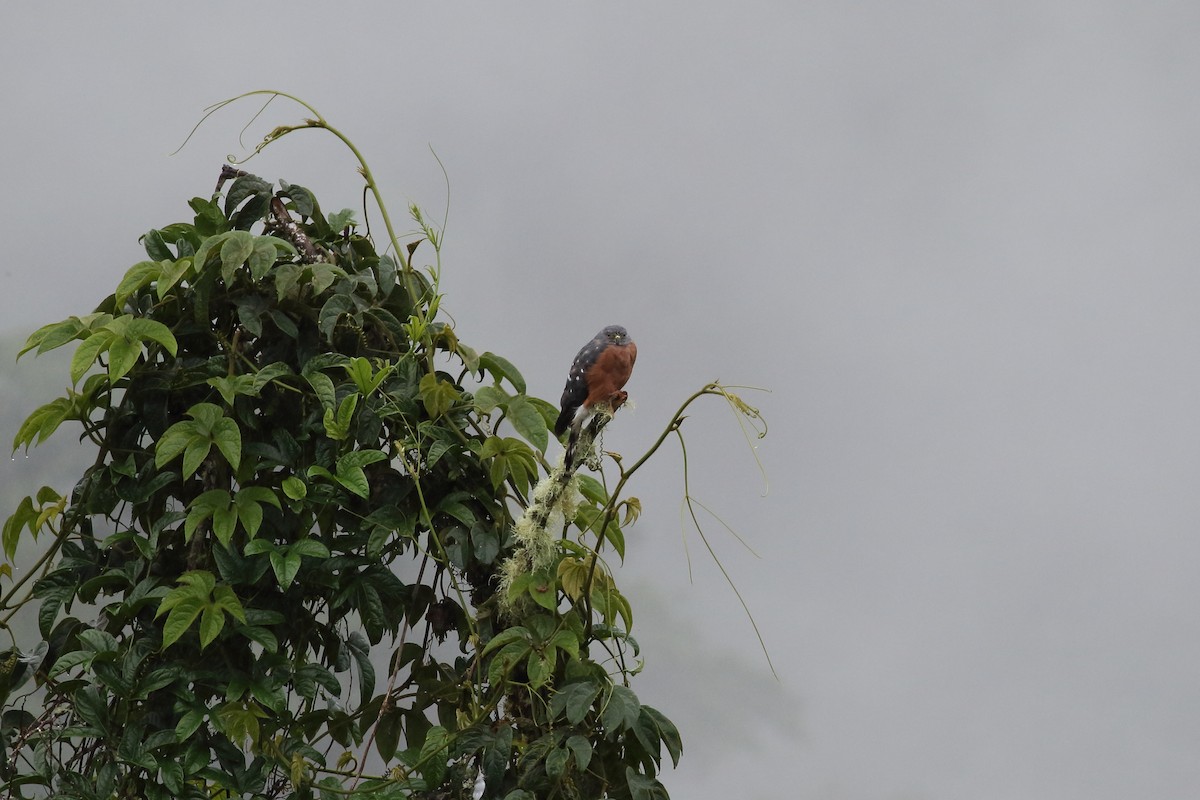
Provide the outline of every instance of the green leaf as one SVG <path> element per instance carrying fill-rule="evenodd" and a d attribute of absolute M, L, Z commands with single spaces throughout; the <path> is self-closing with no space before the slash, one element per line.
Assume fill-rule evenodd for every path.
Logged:
<path fill-rule="evenodd" d="M 187 630 L 206 606 L 205 600 L 201 597 L 189 594 L 171 607 L 167 620 L 163 627 L 163 645 L 164 650 L 179 639 Z"/>
<path fill-rule="evenodd" d="M 305 266 L 292 263 L 286 263 L 278 266 L 272 273 L 278 301 L 282 301 L 294 292 L 306 270 Z M 307 270 L 309 275 L 311 276 L 311 270 Z"/>
<path fill-rule="evenodd" d="M 318 328 L 327 339 L 333 338 L 333 332 L 339 321 L 345 315 L 353 315 L 356 310 L 355 301 L 353 296 L 341 293 L 335 293 L 323 305 L 318 315 Z"/>
<path fill-rule="evenodd" d="M 600 573 L 597 573 L 597 579 L 593 583 L 591 590 L 591 597 L 594 609 L 600 613 L 606 624 L 613 625 L 619 615 L 626 629 L 632 628 L 632 615 L 631 608 L 628 602 L 612 584 L 611 579 L 604 581 L 599 580 Z"/>
<path fill-rule="evenodd" d="M 345 396 L 335 412 L 327 407 L 324 414 L 323 422 L 326 433 L 330 438 L 336 441 L 344 440 L 348 436 L 354 413 L 360 396 L 356 391 Z"/>
<path fill-rule="evenodd" d="M 298 326 L 288 314 L 278 309 L 270 309 L 269 314 L 271 319 L 283 334 L 293 339 L 298 339 L 300 334 Z"/>
<path fill-rule="evenodd" d="M 483 522 L 479 522 L 471 526 L 470 537 L 476 560 L 483 564 L 490 564 L 496 559 L 500 550 L 500 537 L 495 528 Z"/>
<path fill-rule="evenodd" d="M 186 275 L 190 272 L 194 262 L 192 257 L 185 257 L 174 261 L 164 267 L 156 283 L 155 290 L 159 300 L 164 299 L 169 291 Z"/>
<path fill-rule="evenodd" d="M 115 336 L 110 331 L 99 331 L 93 333 L 80 344 L 71 360 L 70 371 L 73 385 L 77 384 L 80 379 L 92 366 L 98 357 L 109 345 Z"/>
<path fill-rule="evenodd" d="M 222 408 L 211 403 L 198 403 L 190 408 L 187 413 L 194 421 L 177 423 L 165 432 L 156 445 L 155 465 L 160 468 L 178 456 L 180 452 L 184 452 L 183 476 L 187 477 L 194 473 L 209 451 L 214 442 L 228 462 L 236 469 L 240 465 L 241 449 L 241 434 L 236 422 L 226 417 Z"/>
<path fill-rule="evenodd" d="M 558 603 L 556 583 L 552 576 L 544 572 L 534 574 L 534 579 L 529 586 L 528 593 L 538 605 L 552 612 L 557 609 Z"/>
<path fill-rule="evenodd" d="M 508 419 L 516 431 L 539 450 L 545 452 L 548 444 L 549 434 L 545 419 L 527 398 L 523 395 L 517 395 L 509 400 L 507 407 Z"/>
<path fill-rule="evenodd" d="M 211 518 L 219 511 L 227 511 L 232 502 L 228 491 L 220 489 L 206 491 L 193 499 L 188 508 L 184 529 L 185 541 L 190 541 L 195 531 L 204 520 Z"/>
<path fill-rule="evenodd" d="M 35 446 L 49 438 L 73 410 L 73 406 L 69 398 L 58 398 L 53 401 L 36 409 L 25 421 L 14 438 L 13 452 L 24 445 L 27 452 L 30 446 Z"/>
<path fill-rule="evenodd" d="M 206 648 L 217 636 L 225 625 L 225 615 L 221 610 L 209 604 L 203 610 L 199 629 L 201 646 L 202 649 Z"/>
<path fill-rule="evenodd" d="M 496 379 L 497 383 L 502 379 L 506 379 L 516 390 L 518 394 L 524 394 L 526 390 L 526 383 L 521 374 L 512 363 L 502 357 L 491 352 L 486 352 L 479 357 L 480 368 L 489 373 Z"/>
<path fill-rule="evenodd" d="M 172 425 L 159 439 L 155 448 L 155 462 L 156 468 L 161 468 L 178 456 L 197 438 L 196 423 L 192 421 L 184 421 Z"/>
<path fill-rule="evenodd" d="M 236 496 L 239 502 L 267 503 L 278 509 L 282 507 L 277 495 L 271 488 L 262 486 L 246 486 L 239 490 Z"/>
<path fill-rule="evenodd" d="M 80 718 L 90 725 L 103 730 L 109 728 L 109 711 L 107 702 L 100 694 L 99 688 L 95 686 L 84 686 L 74 693 L 74 707 Z"/>
<path fill-rule="evenodd" d="M 364 472 L 360 467 L 354 466 L 345 467 L 339 466 L 336 477 L 337 482 L 353 493 L 365 499 L 369 497 L 370 490 L 368 482 Z"/>
<path fill-rule="evenodd" d="M 313 389 L 324 408 L 331 410 L 335 407 L 336 401 L 336 392 L 333 382 L 328 376 L 323 373 L 314 371 L 310 373 L 306 371 L 304 375 Z"/>
<path fill-rule="evenodd" d="M 583 595 L 584 587 L 593 571 L 589 563 L 582 559 L 574 557 L 564 557 L 559 563 L 557 569 L 557 579 L 565 594 L 572 600 L 579 600 Z M 602 570 L 602 566 L 596 568 Z"/>
<path fill-rule="evenodd" d="M 523 659 L 525 659 L 530 651 L 530 645 L 523 641 L 511 643 L 500 649 L 493 658 L 488 668 L 488 683 L 493 686 L 499 685 L 507 674 Z"/>
<path fill-rule="evenodd" d="M 308 663 L 297 669 L 295 675 L 297 682 L 304 681 L 310 681 L 324 689 L 332 697 L 340 696 L 342 689 L 340 682 L 326 667 L 315 663 Z M 315 687 L 311 696 L 315 696 Z M 310 695 L 302 693 L 305 697 Z"/>
<path fill-rule="evenodd" d="M 348 452 L 338 459 L 338 465 L 339 469 L 344 466 L 363 467 L 375 463 L 388 460 L 388 454 L 382 451 L 373 449 L 366 449 Z"/>
<path fill-rule="evenodd" d="M 158 278 L 165 266 L 170 265 L 170 261 L 144 261 L 136 264 L 127 271 L 118 286 L 114 295 L 114 305 L 119 309 L 123 307 L 129 296 Z"/>
<path fill-rule="evenodd" d="M 308 468 L 307 473 L 308 477 L 318 477 L 323 478 L 332 482 L 336 482 L 336 477 L 328 470 L 318 465 L 313 465 Z"/>
<path fill-rule="evenodd" d="M 211 447 L 211 441 L 207 439 L 195 438 L 187 444 L 182 463 L 182 475 L 186 478 L 195 473 L 210 451 Z"/>
<path fill-rule="evenodd" d="M 215 509 L 212 519 L 212 529 L 215 536 L 222 545 L 228 547 L 235 530 L 238 518 L 237 510 L 232 507 Z"/>
<path fill-rule="evenodd" d="M 375 679 L 375 670 L 370 658 L 370 643 L 362 633 L 354 630 L 346 641 L 346 647 L 352 656 L 359 671 L 360 702 L 364 705 L 369 702 L 374 693 Z"/>
<path fill-rule="evenodd" d="M 243 553 L 247 556 L 274 552 L 278 550 L 278 546 L 268 539 L 255 539 L 247 542 L 243 549 Z"/>
<path fill-rule="evenodd" d="M 256 376 L 248 374 L 239 374 L 241 375 L 216 377 L 208 379 L 207 383 L 218 390 L 226 404 L 232 406 L 235 398 L 240 395 L 252 395 L 257 393 L 256 385 Z"/>
<path fill-rule="evenodd" d="M 448 750 L 451 740 L 449 732 L 441 726 L 434 726 L 427 733 L 421 748 L 419 760 L 419 768 L 428 786 L 440 786 L 447 767 Z"/>
<path fill-rule="evenodd" d="M 140 349 L 141 343 L 153 341 L 159 344 L 173 356 L 177 354 L 177 342 L 172 332 L 162 323 L 155 320 L 125 315 L 114 319 L 103 326 L 103 330 L 111 332 L 115 338 L 136 346 Z"/>
<path fill-rule="evenodd" d="M 433 420 L 445 415 L 459 398 L 459 391 L 448 381 L 443 380 L 433 373 L 427 373 L 421 378 L 419 386 L 419 394 L 427 412 Z"/>
<path fill-rule="evenodd" d="M 626 549 L 624 535 L 619 525 L 613 519 L 606 527 L 604 533 L 604 538 L 612 545 L 622 562 L 624 561 Z"/>
<path fill-rule="evenodd" d="M 38 347 L 38 355 L 63 345 L 81 336 L 89 331 L 89 326 L 78 317 L 72 316 L 65 320 L 43 326 L 30 335 L 18 353 L 17 358 L 35 347 Z"/>
<path fill-rule="evenodd" d="M 79 650 L 66 653 L 58 659 L 48 673 L 48 677 L 54 678 L 78 666 L 88 667 L 97 654 L 94 652 L 88 652 Z"/>
<path fill-rule="evenodd" d="M 96 629 L 87 629 L 78 634 L 79 641 L 87 650 L 96 654 L 113 653 L 119 650 L 118 642 L 110 633 Z"/>
<path fill-rule="evenodd" d="M 611 735 L 628 729 L 635 725 L 638 719 L 641 707 L 634 692 L 625 686 L 613 685 L 601 712 L 601 721 L 605 729 Z"/>
<path fill-rule="evenodd" d="M 290 547 L 291 552 L 301 556 L 319 558 L 330 558 L 330 552 L 326 545 L 316 539 L 310 538 L 297 540 Z"/>
<path fill-rule="evenodd" d="M 230 186 L 226 194 L 225 203 L 225 216 L 232 218 L 239 206 L 248 199 L 265 197 L 269 198 L 272 192 L 272 187 L 270 183 L 254 175 L 245 174 L 237 177 Z"/>
<path fill-rule="evenodd" d="M 196 213 L 195 226 L 200 235 L 209 235 L 223 231 L 228 230 L 229 224 L 225 215 L 215 202 L 197 196 L 189 201 L 189 205 Z"/>
<path fill-rule="evenodd" d="M 387 296 L 391 294 L 396 285 L 397 281 L 398 267 L 394 258 L 388 255 L 384 254 L 380 255 L 377 269 L 378 273 L 378 286 L 382 295 Z"/>
<path fill-rule="evenodd" d="M 179 741 L 187 741 L 203 722 L 206 715 L 205 711 L 200 709 L 194 709 L 185 713 L 176 726 L 175 731 L 176 736 Z"/>
<path fill-rule="evenodd" d="M 158 762 L 160 770 L 160 779 L 164 787 L 175 796 L 179 795 L 183 792 L 184 782 L 184 772 L 182 764 L 169 757 Z"/>
<path fill-rule="evenodd" d="M 226 285 L 230 285 L 233 281 L 236 270 L 243 265 L 253 252 L 255 236 L 246 231 L 230 231 L 220 249 L 221 269 L 221 275 Z"/>
<path fill-rule="evenodd" d="M 255 537 L 261 525 L 264 515 L 260 504 L 265 502 L 280 509 L 280 501 L 273 491 L 264 487 L 249 486 L 239 490 L 234 500 L 236 514 L 247 534 L 251 538 Z"/>
<path fill-rule="evenodd" d="M 357 357 L 350 360 L 344 367 L 348 375 L 354 383 L 360 394 L 367 397 L 374 392 L 391 373 L 394 369 L 394 365 L 388 364 L 382 366 L 377 373 L 368 359 Z"/>
<path fill-rule="evenodd" d="M 538 397 L 530 396 L 526 395 L 528 401 L 538 412 L 541 416 L 548 430 L 552 429 L 560 413 L 560 409 L 556 406 Z"/>
<path fill-rule="evenodd" d="M 137 696 L 140 700 L 148 697 L 151 693 L 159 690 L 176 682 L 179 677 L 179 670 L 175 667 L 155 669 L 137 682 L 138 689 Z"/>
<path fill-rule="evenodd" d="M 286 363 L 277 361 L 267 365 L 254 373 L 252 387 L 250 393 L 256 396 L 260 393 L 265 386 L 281 377 L 288 376 L 293 374 L 290 368 Z"/>
<path fill-rule="evenodd" d="M 498 488 L 505 478 L 511 476 L 517 489 L 523 493 L 527 493 L 530 481 L 537 471 L 536 459 L 530 447 L 522 441 L 512 437 L 503 438 L 492 436 L 485 440 L 480 452 L 480 458 L 492 458 L 489 470 L 493 488 Z"/>
<path fill-rule="evenodd" d="M 163 234 L 163 232 L 157 229 L 151 229 L 138 240 L 143 244 L 149 257 L 155 261 L 162 260 L 173 260 L 173 255 Z"/>
<path fill-rule="evenodd" d="M 247 744 L 257 749 L 260 733 L 260 718 L 266 716 L 265 712 L 253 701 L 231 701 L 216 709 L 216 715 L 220 729 L 225 733 L 227 737 L 239 747 L 243 747 Z"/>
<path fill-rule="evenodd" d="M 269 558 L 279 586 L 281 590 L 286 590 L 294 580 L 301 565 L 301 557 L 298 553 L 274 551 L 270 553 Z"/>
<path fill-rule="evenodd" d="M 311 284 L 313 295 L 317 296 L 323 293 L 336 279 L 347 277 L 347 272 L 331 264 L 323 263 L 308 265 L 311 276 Z M 349 306 L 344 309 L 348 310 Z"/>
<path fill-rule="evenodd" d="M 552 778 L 557 779 L 562 775 L 570 758 L 571 754 L 568 750 L 561 748 L 556 748 L 549 753 L 545 760 L 545 767 L 547 775 Z"/>
<path fill-rule="evenodd" d="M 274 237 L 264 236 L 255 239 L 252 251 L 247 260 L 247 265 L 250 271 L 252 279 L 257 282 L 262 280 L 266 273 L 278 258 L 280 251 L 276 244 L 292 247 L 282 240 Z"/>
<path fill-rule="evenodd" d="M 260 626 L 240 626 L 238 632 L 247 638 L 263 646 L 266 651 L 272 653 L 278 652 L 279 646 L 277 637 L 268 629 Z"/>
<path fill-rule="evenodd" d="M 36 518 L 38 512 L 34 509 L 32 497 L 27 496 L 21 500 L 16 511 L 7 520 L 4 526 L 2 536 L 3 549 L 7 559 L 11 561 L 14 557 L 21 530 L 27 527 L 32 519 Z"/>
<path fill-rule="evenodd" d="M 225 418 L 218 422 L 213 431 L 213 440 L 228 463 L 235 469 L 240 465 L 241 457 L 241 433 L 237 423 L 231 419 Z"/>
<path fill-rule="evenodd" d="M 510 643 L 523 640 L 528 641 L 530 637 L 529 631 L 523 627 L 518 626 L 506 629 L 491 639 L 484 648 L 483 655 L 486 655 L 499 649 Z"/>
<path fill-rule="evenodd" d="M 465 526 L 473 526 L 476 522 L 475 514 L 461 501 L 464 496 L 460 493 L 445 496 L 435 509 L 437 513 L 447 514 L 460 522 Z"/>
<path fill-rule="evenodd" d="M 540 687 L 546 684 L 550 677 L 553 671 L 553 665 L 550 661 L 548 655 L 544 655 L 534 651 L 529 654 L 526 665 L 529 682 L 531 687 L 536 688 Z"/>
<path fill-rule="evenodd" d="M 510 396 L 504 390 L 497 386 L 484 385 L 478 388 L 474 393 L 474 401 L 476 409 L 481 413 L 489 413 L 494 409 L 507 403 Z"/>
<path fill-rule="evenodd" d="M 182 584 L 187 587 L 199 590 L 204 595 L 208 595 L 212 593 L 216 585 L 216 577 L 211 573 L 204 570 L 193 570 L 183 574 L 177 579 L 178 583 Z"/>
<path fill-rule="evenodd" d="M 653 778 L 640 773 L 631 767 L 626 767 L 626 778 L 632 800 L 666 800 L 667 794 L 665 789 L 660 782 Z"/>
<path fill-rule="evenodd" d="M 246 623 L 247 619 L 243 606 L 231 587 L 226 585 L 219 585 L 213 591 L 213 604 L 242 623 Z"/>
<path fill-rule="evenodd" d="M 602 484 L 598 480 L 587 475 L 577 475 L 578 487 L 582 495 L 592 503 L 602 507 L 608 504 L 608 495 Z"/>
<path fill-rule="evenodd" d="M 593 751 L 592 746 L 588 739 L 581 735 L 574 735 L 567 739 L 566 746 L 574 756 L 577 768 L 581 772 L 586 771 L 591 760 Z"/>
<path fill-rule="evenodd" d="M 300 500 L 307 496 L 307 486 L 303 480 L 296 476 L 289 476 L 282 481 L 282 489 L 287 497 L 293 500 Z"/>
<path fill-rule="evenodd" d="M 396 753 L 403 726 L 404 716 L 404 709 L 393 705 L 379 716 L 376 728 L 376 750 L 385 763 L 390 762 Z"/>
<path fill-rule="evenodd" d="M 262 296 L 254 294 L 240 296 L 234 299 L 238 320 L 246 331 L 254 337 L 261 337 L 263 329 L 263 318 L 269 310 L 266 301 Z"/>
<path fill-rule="evenodd" d="M 596 683 L 589 681 L 569 684 L 555 694 L 551 704 L 551 709 L 556 715 L 564 712 L 568 721 L 572 724 L 579 724 L 587 715 L 601 690 L 601 686 Z"/>
<path fill-rule="evenodd" d="M 141 354 L 141 348 L 140 344 L 121 337 L 115 337 L 109 345 L 109 361 L 108 372 L 110 382 L 114 383 L 129 372 L 136 363 Z"/>
<path fill-rule="evenodd" d="M 677 767 L 682 753 L 682 744 L 679 732 L 675 725 L 660 712 L 650 706 L 642 706 L 641 714 L 652 721 L 663 744 L 665 744 L 671 757 L 673 765 Z"/>
<path fill-rule="evenodd" d="M 501 784 L 508 769 L 510 761 L 513 741 L 513 728 L 509 726 L 502 726 L 493 736 L 490 743 L 485 747 L 481 765 L 486 783 L 491 786 L 497 786 Z M 533 796 L 528 794 L 528 800 L 533 800 Z"/>
<path fill-rule="evenodd" d="M 574 631 L 565 628 L 557 631 L 550 640 L 550 645 L 559 649 L 576 659 L 579 657 L 580 639 Z"/>
<path fill-rule="evenodd" d="M 331 230 L 336 233 L 340 233 L 346 227 L 353 224 L 354 220 L 354 210 L 347 208 L 328 215 L 328 224 Z"/>
<path fill-rule="evenodd" d="M 300 185 L 280 180 L 279 196 L 289 198 L 292 202 L 292 207 L 296 213 L 302 217 L 312 217 L 317 209 L 317 200 L 311 191 Z"/>
<path fill-rule="evenodd" d="M 202 615 L 200 633 L 202 648 L 211 642 L 225 625 L 223 617 L 226 612 L 245 624 L 246 616 L 240 602 L 229 586 L 224 585 L 218 586 L 212 573 L 200 569 L 182 574 L 178 580 L 179 585 L 162 599 L 155 616 L 168 615 L 163 628 L 163 646 L 164 650 L 179 639 L 191 626 L 198 616 Z"/>

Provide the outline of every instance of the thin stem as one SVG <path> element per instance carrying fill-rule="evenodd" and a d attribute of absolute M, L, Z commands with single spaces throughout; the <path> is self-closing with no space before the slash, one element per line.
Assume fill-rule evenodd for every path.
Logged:
<path fill-rule="evenodd" d="M 703 543 L 713 559 L 725 580 L 733 591 L 751 624 L 773 676 L 778 680 L 778 674 L 775 669 L 761 633 L 751 612 L 745 600 L 713 549 L 702 529 L 696 516 L 688 488 L 688 461 L 685 441 L 681 433 L 676 431 L 683 456 L 683 469 L 685 485 L 685 500 L 692 520 Z"/>

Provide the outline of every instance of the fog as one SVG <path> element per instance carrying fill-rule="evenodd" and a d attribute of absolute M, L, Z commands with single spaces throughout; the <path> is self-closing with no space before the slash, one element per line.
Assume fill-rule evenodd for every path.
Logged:
<path fill-rule="evenodd" d="M 218 112 L 173 156 L 207 105 L 252 89 L 275 88 L 303 97 L 360 146 L 396 216 L 412 201 L 446 229 L 442 289 L 462 340 L 516 362 L 536 395 L 556 400 L 574 352 L 604 324 L 624 324 L 640 347 L 630 400 L 606 435 L 605 447 L 635 458 L 648 448 L 684 398 L 712 379 L 770 390 L 738 390 L 771 426 L 753 452 L 726 407 L 707 401 L 685 421 L 692 493 L 747 541 L 751 554 L 715 518 L 702 516 L 705 533 L 753 614 L 779 678 L 775 678 L 743 609 L 680 508 L 684 490 L 678 448 L 669 444 L 632 486 L 645 508 L 618 579 L 632 602 L 646 666 L 633 688 L 680 725 L 686 752 L 664 781 L 674 796 L 870 800 L 1193 798 L 1200 787 L 1200 499 L 1200 388 L 1195 361 L 1200 343 L 1200 7 L 1193 3 L 1043 2 L 531 4 L 435 7 L 405 3 L 11 4 L 0 32 L 0 148 L 5 164 L 0 206 L 0 330 L 16 334 L 91 308 L 142 255 L 136 239 L 149 228 L 188 218 L 187 198 L 210 193 L 226 154 L 246 155 L 265 130 L 309 115 L 294 104 L 245 101 Z M 244 169 L 311 187 L 327 209 L 359 206 L 362 186 L 350 155 L 329 136 L 305 130 L 276 143 Z M 6 485 L 32 480 L 27 462 L 1 460 Z M 50 398 L 20 397 L 30 410 Z"/>

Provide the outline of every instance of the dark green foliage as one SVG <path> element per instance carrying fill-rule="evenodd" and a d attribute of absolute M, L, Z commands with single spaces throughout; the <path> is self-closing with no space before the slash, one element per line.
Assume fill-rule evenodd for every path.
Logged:
<path fill-rule="evenodd" d="M 676 762 L 682 749 L 676 728 L 627 688 L 637 649 L 626 633 L 632 613 L 593 548 L 607 543 L 623 556 L 622 524 L 632 522 L 637 501 L 610 498 L 599 482 L 585 478 L 577 512 L 549 567 L 511 582 L 512 614 L 498 612 L 498 572 L 513 546 L 513 527 L 542 472 L 554 407 L 528 394 L 518 368 L 497 354 L 474 352 L 438 316 L 437 270 L 415 271 L 408 258 L 381 254 L 346 211 L 325 215 L 308 189 L 239 173 L 222 195 L 189 201 L 195 219 L 152 230 L 142 238 L 148 259 L 133 266 L 94 313 L 42 327 L 23 348 L 41 353 L 77 341 L 68 394 L 35 410 L 15 436 L 14 448 L 37 446 L 65 423 L 80 424 L 97 457 L 66 497 L 47 487 L 23 501 L 4 525 L 2 543 L 8 561 L 23 537 L 39 537 L 47 558 L 15 573 L 4 564 L 0 623 L 26 607 L 35 611 L 43 642 L 13 643 L 0 653 L 0 782 L 11 797 L 112 798 L 341 798 L 351 789 L 365 797 L 467 798 L 479 773 L 489 798 L 665 798 L 657 776 L 664 752 Z M 437 252 L 437 235 L 417 217 L 431 250 Z"/>

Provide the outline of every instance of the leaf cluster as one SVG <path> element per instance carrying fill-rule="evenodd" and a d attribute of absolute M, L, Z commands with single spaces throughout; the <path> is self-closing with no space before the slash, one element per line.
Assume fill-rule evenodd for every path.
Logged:
<path fill-rule="evenodd" d="M 605 547 L 624 558 L 623 527 L 636 517 L 636 500 L 618 501 L 588 477 L 549 566 L 516 581 L 510 590 L 531 600 L 529 613 L 514 617 L 497 612 L 497 569 L 514 547 L 512 529 L 541 471 L 556 408 L 532 395 L 511 361 L 466 346 L 439 316 L 438 269 L 414 270 L 408 261 L 422 244 L 436 256 L 440 238 L 417 214 L 422 240 L 383 253 L 347 210 L 327 215 L 307 188 L 237 172 L 224 193 L 191 199 L 192 220 L 150 230 L 141 238 L 148 258 L 132 266 L 93 313 L 44 326 L 30 336 L 22 353 L 75 345 L 68 392 L 35 410 L 15 435 L 14 449 L 34 447 L 71 422 L 97 458 L 66 496 L 48 487 L 21 502 L 0 537 L 9 562 L 22 538 L 39 539 L 45 550 L 38 563 L 0 573 L 0 620 L 13 642 L 0 655 L 0 779 L 7 796 L 205 798 L 467 797 L 480 779 L 489 798 L 666 797 L 657 776 L 663 753 L 678 761 L 680 734 L 661 713 L 639 702 L 627 679 L 637 668 L 631 609 L 599 557 Z M 8 622 L 26 607 L 36 615 L 40 642 L 18 643 Z"/>

